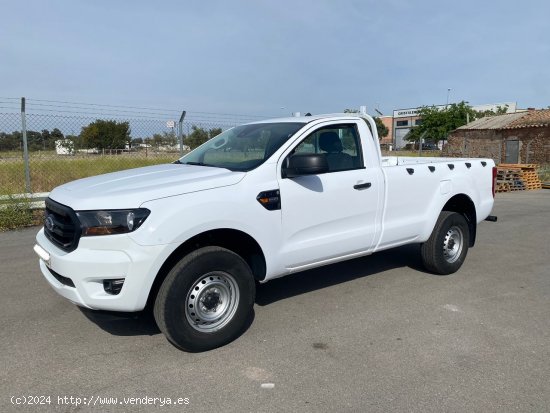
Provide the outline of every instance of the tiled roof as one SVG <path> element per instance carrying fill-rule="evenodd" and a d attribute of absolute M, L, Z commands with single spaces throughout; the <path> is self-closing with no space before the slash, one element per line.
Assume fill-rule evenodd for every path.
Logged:
<path fill-rule="evenodd" d="M 522 117 L 514 121 L 507 126 L 508 128 L 536 127 L 550 125 L 550 109 L 546 109 L 544 110 L 535 110 L 529 111 Z"/>
<path fill-rule="evenodd" d="M 515 121 L 522 118 L 528 112 L 518 112 L 520 113 L 515 113 L 485 117 L 476 120 L 458 128 L 458 130 L 467 130 L 490 129 L 503 129 Z"/>
<path fill-rule="evenodd" d="M 550 125 L 550 109 L 545 109 L 543 110 L 533 110 L 508 114 L 486 117 L 476 120 L 458 128 L 457 130 L 504 129 L 532 127 L 537 127 Z"/>

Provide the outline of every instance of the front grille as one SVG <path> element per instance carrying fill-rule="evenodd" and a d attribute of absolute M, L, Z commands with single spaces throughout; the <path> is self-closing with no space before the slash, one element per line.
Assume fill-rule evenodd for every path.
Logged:
<path fill-rule="evenodd" d="M 45 215 L 45 222 L 44 231 L 47 238 L 58 247 L 63 250 L 69 252 L 73 251 L 77 248 L 81 233 L 80 223 L 74 211 L 69 207 L 56 202 L 48 198 L 45 201 L 46 208 Z"/>
<path fill-rule="evenodd" d="M 55 278 L 62 284 L 68 286 L 75 288 L 74 282 L 69 278 L 61 275 L 49 268 L 48 269 L 48 270 L 52 275 Z"/>

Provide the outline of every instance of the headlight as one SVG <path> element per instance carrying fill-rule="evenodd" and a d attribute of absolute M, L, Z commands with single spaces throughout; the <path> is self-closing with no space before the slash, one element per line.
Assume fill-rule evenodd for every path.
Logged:
<path fill-rule="evenodd" d="M 142 208 L 129 210 L 111 210 L 85 211 L 77 212 L 76 214 L 81 223 L 82 231 L 82 236 L 90 236 L 128 233 L 134 231 L 141 226 L 150 213 L 148 209 Z"/>

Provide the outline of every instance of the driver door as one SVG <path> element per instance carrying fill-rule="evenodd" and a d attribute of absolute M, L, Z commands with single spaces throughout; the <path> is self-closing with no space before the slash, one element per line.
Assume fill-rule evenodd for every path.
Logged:
<path fill-rule="evenodd" d="M 282 215 L 282 233 L 283 237 L 281 257 L 287 269 L 296 269 L 320 262 L 368 252 L 373 246 L 376 228 L 380 192 L 379 175 L 379 168 L 366 168 L 363 160 L 362 147 L 356 122 L 349 122 L 324 126 L 312 132 L 284 156 L 280 160 L 278 165 Z M 324 153 L 321 136 L 327 133 L 338 136 L 341 144 L 341 152 L 337 157 L 351 157 L 351 163 L 346 162 L 347 167 L 342 169 L 343 162 L 331 166 L 329 157 L 329 171 L 323 174 L 302 176 L 291 178 L 283 178 L 281 173 L 287 157 L 299 152 Z"/>

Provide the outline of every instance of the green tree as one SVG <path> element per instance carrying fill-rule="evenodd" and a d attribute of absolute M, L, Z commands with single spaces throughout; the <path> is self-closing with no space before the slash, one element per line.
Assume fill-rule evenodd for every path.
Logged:
<path fill-rule="evenodd" d="M 58 128 L 54 128 L 51 132 L 50 135 L 53 140 L 60 140 L 64 139 L 64 135 Z"/>
<path fill-rule="evenodd" d="M 379 117 L 374 117 L 374 121 L 375 121 L 378 133 L 379 139 L 388 136 L 389 132 L 389 130 Z"/>
<path fill-rule="evenodd" d="M 12 133 L 6 133 L 4 132 L 0 133 L 0 150 L 5 150 L 9 151 L 16 150 L 22 150 L 22 143 L 21 132 L 16 131 Z"/>
<path fill-rule="evenodd" d="M 222 133 L 222 128 L 213 128 L 206 130 L 193 124 L 191 134 L 185 139 L 184 143 L 193 149 L 201 145 L 212 138 Z"/>
<path fill-rule="evenodd" d="M 156 133 L 151 137 L 145 139 L 150 139 L 146 142 L 150 144 L 154 147 L 158 149 L 161 147 L 174 147 L 178 145 L 178 138 L 174 132 L 163 132 L 162 134 Z M 134 138 L 133 143 L 136 143 L 136 140 Z"/>
<path fill-rule="evenodd" d="M 163 136 L 162 143 L 165 147 L 166 146 L 172 147 L 177 145 L 178 143 L 178 139 L 174 131 L 170 131 L 172 132 L 163 132 Z"/>
<path fill-rule="evenodd" d="M 421 139 L 437 142 L 442 140 L 446 140 L 449 133 L 457 128 L 466 124 L 471 121 L 485 117 L 506 114 L 508 109 L 507 104 L 503 107 L 499 106 L 495 110 L 479 111 L 475 111 L 467 102 L 463 102 L 450 104 L 443 110 L 434 106 L 429 107 L 425 106 L 419 110 L 418 115 L 422 120 L 421 124 L 413 128 L 409 133 L 405 139 L 411 142 L 417 142 Z"/>
<path fill-rule="evenodd" d="M 186 139 L 184 143 L 188 145 L 191 149 L 195 149 L 197 147 L 201 145 L 210 139 L 209 133 L 202 128 L 192 125 L 192 131 Z"/>
<path fill-rule="evenodd" d="M 496 110 L 477 111 L 476 114 L 476 119 L 480 119 L 479 118 L 492 116 L 506 114 L 508 110 L 508 105 L 504 105 L 506 106 L 497 106 Z"/>
<path fill-rule="evenodd" d="M 469 106 L 466 102 L 462 101 L 463 102 L 450 104 L 443 110 L 434 106 L 429 107 L 427 106 L 423 107 L 418 111 L 418 115 L 422 120 L 420 124 L 411 130 L 405 139 L 411 142 L 417 142 L 421 139 L 437 142 L 445 140 L 450 132 L 455 129 L 466 124 L 469 119 L 471 121 L 477 119 L 478 113 Z"/>
<path fill-rule="evenodd" d="M 57 139 L 62 141 L 62 146 L 68 147 L 73 149 L 73 150 L 81 148 L 84 148 L 84 144 L 82 142 L 82 138 L 78 135 L 67 134 L 63 139 Z"/>
<path fill-rule="evenodd" d="M 213 128 L 209 130 L 209 134 L 210 138 L 212 138 L 222 133 L 222 129 L 220 128 Z"/>
<path fill-rule="evenodd" d="M 131 142 L 129 122 L 119 122 L 111 120 L 101 120 L 99 119 L 82 128 L 80 135 L 83 144 L 89 148 L 106 149 L 123 149 L 128 142 Z"/>
<path fill-rule="evenodd" d="M 51 133 L 49 130 L 45 129 L 41 131 L 42 149 L 45 150 L 51 150 L 55 149 L 55 141 L 60 139 L 63 139 L 63 134 L 58 130 L 60 129 L 54 129 Z M 58 133 L 61 134 L 61 138 L 59 137 Z"/>
<path fill-rule="evenodd" d="M 27 131 L 27 142 L 29 151 L 33 151 L 42 150 L 44 149 L 44 144 L 43 137 L 41 132 L 33 131 L 28 130 L 30 131 Z"/>
<path fill-rule="evenodd" d="M 153 134 L 153 135 L 151 139 L 151 144 L 153 147 L 158 149 L 159 147 L 163 145 L 164 141 L 163 135 L 161 134 Z"/>
<path fill-rule="evenodd" d="M 378 117 L 373 117 L 373 118 L 375 122 L 379 139 L 388 136 L 389 133 L 389 129 L 383 124 L 382 120 Z M 344 109 L 344 113 L 359 113 L 359 111 L 354 109 Z M 369 127 L 370 130 L 370 123 L 366 122 Z"/>

